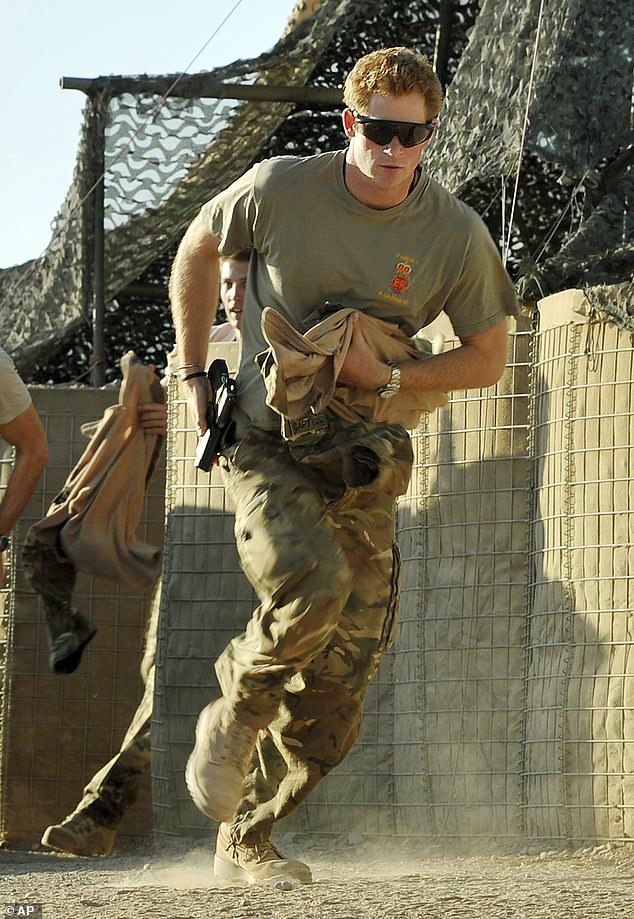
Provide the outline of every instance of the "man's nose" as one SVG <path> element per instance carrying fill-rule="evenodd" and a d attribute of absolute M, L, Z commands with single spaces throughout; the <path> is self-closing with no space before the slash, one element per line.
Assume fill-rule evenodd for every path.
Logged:
<path fill-rule="evenodd" d="M 402 152 L 405 148 L 396 134 L 391 138 L 388 144 L 385 145 L 383 149 L 387 152 L 394 153 Z"/>

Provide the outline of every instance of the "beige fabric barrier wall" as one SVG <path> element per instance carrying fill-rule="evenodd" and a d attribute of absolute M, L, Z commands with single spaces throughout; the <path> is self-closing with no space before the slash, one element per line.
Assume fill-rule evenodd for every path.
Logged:
<path fill-rule="evenodd" d="M 527 505 L 527 333 L 518 331 L 512 336 L 507 372 L 497 388 L 486 392 L 453 393 L 448 409 L 430 416 L 414 438 L 418 460 L 410 488 L 399 508 L 399 539 L 405 551 L 400 637 L 395 653 L 395 693 L 402 701 L 395 711 L 400 733 L 407 735 L 412 719 L 408 712 L 419 712 L 416 741 L 404 745 L 409 768 L 395 777 L 402 832 L 442 838 L 513 837 L 521 834 L 520 783 L 525 560 Z M 411 804 L 423 791 L 425 805 L 412 812 Z"/>
<path fill-rule="evenodd" d="M 628 840 L 632 834 L 632 578 L 632 369 L 634 358 L 631 336 L 612 323 L 579 313 L 582 295 L 569 292 L 540 303 L 538 328 L 516 327 L 512 333 L 507 372 L 497 387 L 481 392 L 453 393 L 449 405 L 427 418 L 413 436 L 416 462 L 409 490 L 398 505 L 398 534 L 403 563 L 399 637 L 369 689 L 362 737 L 350 755 L 282 829 L 294 833 L 394 835 L 473 844 L 538 842 L 559 845 Z M 255 602 L 239 567 L 221 479 L 192 471 L 194 439 L 176 389 L 171 404 L 173 427 L 168 446 L 168 529 L 154 727 L 153 783 L 157 832 L 178 835 L 209 835 L 214 827 L 194 811 L 182 776 L 199 709 L 218 692 L 212 663 L 233 633 L 242 628 Z M 437 327 L 454 347 L 449 327 Z"/>
<path fill-rule="evenodd" d="M 528 835 L 560 841 L 629 840 L 634 836 L 634 622 L 634 490 L 632 476 L 634 453 L 634 351 L 631 334 L 589 313 L 587 300 L 580 290 L 544 299 L 540 305 L 540 329 L 535 342 L 531 399 L 535 407 L 532 421 L 534 497 L 527 583 L 526 695 L 524 783 Z"/>

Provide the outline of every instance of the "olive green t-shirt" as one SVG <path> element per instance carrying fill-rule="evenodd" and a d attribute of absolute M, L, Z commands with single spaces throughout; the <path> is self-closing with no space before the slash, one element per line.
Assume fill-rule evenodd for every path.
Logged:
<path fill-rule="evenodd" d="M 459 338 L 488 329 L 517 311 L 516 293 L 486 226 L 475 212 L 423 173 L 414 189 L 401 204 L 381 211 L 360 203 L 347 189 L 344 180 L 345 150 L 306 157 L 277 157 L 255 165 L 233 184 L 202 207 L 202 212 L 225 257 L 250 246 L 254 251 L 249 270 L 242 325 L 242 357 L 238 380 L 238 406 L 235 414 L 239 436 L 247 425 L 278 430 L 280 418 L 265 405 L 265 388 L 254 358 L 267 347 L 260 328 L 261 311 L 268 305 L 279 311 L 301 332 L 310 325 L 307 319 L 326 300 L 397 324 L 411 337 L 445 310 Z"/>

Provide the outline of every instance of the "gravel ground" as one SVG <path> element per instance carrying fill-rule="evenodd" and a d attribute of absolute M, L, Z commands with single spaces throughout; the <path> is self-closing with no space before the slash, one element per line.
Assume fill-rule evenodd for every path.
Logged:
<path fill-rule="evenodd" d="M 80 859 L 42 851 L 22 852 L 0 849 L 0 915 L 28 915 L 37 919 L 123 919 L 297 919 L 634 919 L 634 849 L 608 846 L 567 853 L 530 851 L 523 854 L 448 855 L 438 848 L 401 843 L 374 845 L 357 841 L 325 850 L 322 844 L 295 846 L 292 839 L 283 840 L 285 853 L 308 860 L 313 870 L 314 884 L 289 890 L 261 887 L 221 887 L 214 878 L 209 847 L 156 844 L 105 859 Z M 42 910 L 27 910 L 34 904 L 42 904 Z"/>

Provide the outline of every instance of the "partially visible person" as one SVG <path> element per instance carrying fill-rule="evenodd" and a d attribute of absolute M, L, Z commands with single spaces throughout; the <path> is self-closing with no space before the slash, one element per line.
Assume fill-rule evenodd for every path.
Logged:
<path fill-rule="evenodd" d="M 87 856 L 109 855 L 114 844 L 118 825 L 127 807 L 137 799 L 139 779 L 148 765 L 150 757 L 150 724 L 153 700 L 154 670 L 158 605 L 156 593 L 160 588 L 160 581 L 156 582 L 150 607 L 151 613 L 147 626 L 144 653 L 141 665 L 144 693 L 117 754 L 95 774 L 85 788 L 82 800 L 72 814 L 59 824 L 47 827 L 42 838 L 42 845 L 72 854 Z M 164 438 L 166 431 L 166 402 L 141 402 L 138 406 L 138 421 L 144 435 Z M 28 568 L 35 568 L 31 552 L 24 561 Z"/>
<path fill-rule="evenodd" d="M 4 558 L 10 543 L 10 535 L 36 487 L 48 459 L 48 443 L 40 418 L 33 404 L 28 389 L 19 375 L 10 356 L 0 347 L 0 438 L 16 449 L 15 462 L 0 505 L 0 587 L 4 587 L 6 580 Z"/>
<path fill-rule="evenodd" d="M 145 366 L 132 351 L 121 358 L 122 382 L 117 403 L 107 407 L 100 420 L 81 426 L 89 441 L 59 492 L 52 501 L 44 517 L 29 528 L 22 549 L 23 573 L 31 588 L 41 597 L 49 644 L 49 664 L 56 673 L 70 674 L 79 666 L 83 653 L 96 634 L 96 627 L 84 613 L 72 605 L 78 571 L 94 574 L 136 590 L 152 589 L 160 571 L 161 551 L 137 538 L 136 531 L 142 511 L 144 495 L 162 445 L 161 436 L 149 436 L 144 430 L 137 406 L 153 401 L 163 403 L 166 395 L 153 365 Z"/>
<path fill-rule="evenodd" d="M 239 340 L 243 313 L 249 263 L 251 249 L 244 249 L 229 257 L 220 258 L 220 301 L 227 317 L 227 322 L 216 324 L 210 329 L 209 342 L 215 342 Z"/>
<path fill-rule="evenodd" d="M 247 248 L 241 250 L 230 256 L 220 258 L 218 278 L 219 297 L 214 314 L 219 310 L 223 310 L 227 321 L 216 322 L 211 326 L 206 340 L 212 344 L 240 341 L 245 295 L 251 250 Z M 181 359 L 176 345 L 167 356 L 167 365 L 164 385 L 167 386 L 169 378 L 174 375 L 187 376 L 191 372 L 199 372 L 202 368 L 197 364 L 186 364 Z"/>
<path fill-rule="evenodd" d="M 95 773 L 85 787 L 82 798 L 74 810 L 58 824 L 47 827 L 40 842 L 48 848 L 78 856 L 110 856 L 115 843 L 119 825 L 127 809 L 137 800 L 140 780 L 150 763 L 151 749 L 150 729 L 153 705 L 156 646 L 159 605 L 157 593 L 160 589 L 160 580 L 156 586 L 147 627 L 144 653 L 141 665 L 141 672 L 144 688 L 143 695 L 117 753 Z"/>

